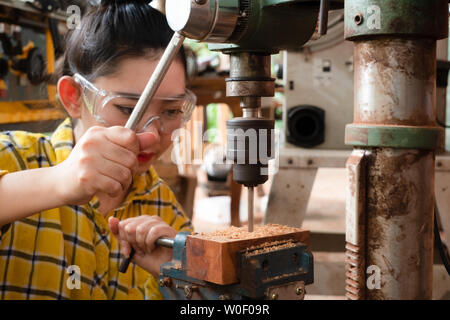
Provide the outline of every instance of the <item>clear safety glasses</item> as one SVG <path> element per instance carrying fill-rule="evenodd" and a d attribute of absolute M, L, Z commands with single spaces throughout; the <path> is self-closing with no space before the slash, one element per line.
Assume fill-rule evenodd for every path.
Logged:
<path fill-rule="evenodd" d="M 115 93 L 100 89 L 79 74 L 75 74 L 72 78 L 81 86 L 83 100 L 86 106 L 96 121 L 100 122 L 108 126 L 125 126 L 127 121 L 139 99 L 141 95 Z M 136 129 L 137 132 L 143 132 L 152 124 L 156 126 L 159 131 L 164 134 L 169 134 L 179 128 L 189 120 L 196 103 L 196 97 L 194 93 L 186 89 L 183 95 L 172 97 L 161 97 L 157 96 L 153 97 L 151 104 Z"/>

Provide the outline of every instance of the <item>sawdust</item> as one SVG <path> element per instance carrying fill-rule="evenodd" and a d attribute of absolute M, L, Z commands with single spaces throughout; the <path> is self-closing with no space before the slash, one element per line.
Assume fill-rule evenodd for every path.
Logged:
<path fill-rule="evenodd" d="M 182 266 L 181 267 L 181 262 L 178 262 L 178 261 L 172 265 L 172 268 L 177 270 L 181 270 Z"/>
<path fill-rule="evenodd" d="M 194 235 L 206 240 L 222 241 L 233 240 L 240 240 L 253 239 L 279 235 L 302 231 L 300 229 L 292 227 L 275 224 L 268 224 L 266 225 L 256 225 L 253 232 L 248 232 L 248 227 L 236 227 L 232 226 L 228 228 L 223 230 L 219 230 L 209 233 L 200 233 Z"/>
<path fill-rule="evenodd" d="M 285 248 L 288 248 L 293 247 L 297 244 L 291 239 L 289 240 L 276 241 L 270 242 L 266 242 L 262 244 L 257 246 L 253 246 L 246 249 L 246 254 L 251 256 L 252 255 L 260 254 L 278 250 Z"/>

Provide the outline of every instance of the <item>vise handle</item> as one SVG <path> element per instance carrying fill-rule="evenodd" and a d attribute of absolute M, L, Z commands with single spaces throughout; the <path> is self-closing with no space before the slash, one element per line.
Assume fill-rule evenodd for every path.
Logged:
<path fill-rule="evenodd" d="M 173 248 L 174 244 L 174 239 L 165 237 L 161 237 L 156 240 L 156 245 L 168 248 Z"/>
<path fill-rule="evenodd" d="M 169 238 L 165 237 L 161 237 L 156 240 L 156 245 L 168 248 L 173 248 L 174 244 L 174 239 Z M 119 267 L 119 272 L 124 273 L 125 273 L 131 260 L 135 253 L 135 252 L 134 248 L 131 248 L 131 250 L 130 254 L 128 258 L 123 260 L 122 261 Z"/>

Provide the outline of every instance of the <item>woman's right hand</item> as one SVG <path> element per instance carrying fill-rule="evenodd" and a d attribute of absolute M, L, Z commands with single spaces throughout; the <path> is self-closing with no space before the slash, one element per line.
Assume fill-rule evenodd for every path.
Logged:
<path fill-rule="evenodd" d="M 77 143 L 67 159 L 55 167 L 55 179 L 59 184 L 60 196 L 65 204 L 70 204 L 77 205 L 87 203 L 95 194 L 106 194 L 111 197 L 117 197 L 126 192 L 132 182 L 132 178 L 138 166 L 137 155 L 139 152 L 139 141 L 135 132 L 129 129 L 119 126 L 105 128 L 105 127 L 94 126 L 88 129 Z"/>

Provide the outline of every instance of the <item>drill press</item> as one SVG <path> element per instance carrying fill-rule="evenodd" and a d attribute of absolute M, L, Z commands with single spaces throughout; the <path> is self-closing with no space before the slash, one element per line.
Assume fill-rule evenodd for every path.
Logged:
<path fill-rule="evenodd" d="M 268 181 L 268 161 L 273 158 L 274 130 L 274 121 L 260 117 L 261 97 L 270 97 L 274 95 L 274 80 L 271 75 L 270 55 L 285 49 L 298 48 L 309 40 L 317 30 L 316 35 L 326 33 L 327 17 L 329 8 L 342 6 L 343 1 L 257 0 L 166 0 L 166 17 L 171 28 L 185 37 L 208 43 L 211 50 L 215 50 L 230 55 L 230 76 L 226 81 L 226 96 L 240 97 L 243 116 L 227 121 L 227 158 L 233 162 L 233 180 L 248 187 L 248 230 L 253 231 L 253 187 Z"/>
<path fill-rule="evenodd" d="M 227 121 L 227 158 L 233 161 L 233 180 L 248 187 L 248 231 L 253 232 L 253 202 L 254 198 L 253 191 L 254 187 L 267 181 L 268 177 L 268 160 L 272 158 L 272 148 L 274 141 L 274 120 L 259 118 L 259 112 L 262 96 L 272 96 L 274 92 L 274 80 L 270 76 L 270 55 L 245 52 L 240 52 L 231 55 L 230 63 L 231 67 L 230 77 L 227 81 L 227 95 L 241 97 L 240 105 L 243 112 L 243 117 L 238 117 Z"/>
<path fill-rule="evenodd" d="M 161 70 L 170 63 L 169 54 L 184 37 L 210 43 L 210 48 L 230 55 L 230 76 L 226 81 L 227 96 L 240 97 L 243 116 L 227 121 L 227 158 L 233 161 L 233 177 L 235 181 L 249 188 L 249 231 L 253 232 L 253 187 L 268 181 L 268 162 L 272 157 L 274 121 L 260 118 L 261 97 L 274 96 L 274 80 L 271 76 L 270 55 L 284 49 L 297 48 L 307 42 L 315 32 L 320 35 L 326 32 L 328 9 L 334 6 L 342 6 L 343 1 L 261 0 L 166 0 L 166 16 L 169 24 L 176 33 L 173 40 L 156 69 Z M 301 230 L 275 236 L 257 236 L 250 240 L 224 241 L 211 241 L 181 232 L 174 240 L 164 239 L 173 250 L 173 260 L 161 266 L 160 289 L 165 298 L 186 299 L 196 298 L 219 299 L 277 298 L 283 292 L 286 299 L 295 296 L 298 300 L 304 297 L 304 286 L 313 282 L 312 256 L 305 244 L 309 233 Z M 137 105 L 146 106 L 145 99 L 150 100 L 162 72 L 155 72 Z M 138 109 L 130 117 L 138 116 Z M 162 239 L 158 239 L 157 244 L 162 245 Z"/>
<path fill-rule="evenodd" d="M 268 181 L 268 162 L 273 156 L 272 148 L 274 141 L 274 121 L 260 117 L 261 97 L 274 96 L 274 80 L 271 76 L 270 56 L 282 49 L 297 48 L 307 42 L 317 30 L 316 35 L 326 33 L 328 9 L 334 6 L 340 7 L 344 1 L 254 0 L 166 0 L 166 17 L 172 29 L 184 37 L 210 43 L 210 48 L 230 55 L 230 76 L 226 81 L 226 96 L 240 97 L 243 116 L 227 121 L 227 158 L 233 162 L 233 180 L 248 187 L 248 231 L 253 232 L 253 187 Z M 197 236 L 179 233 L 173 242 L 173 260 L 161 266 L 159 281 L 161 293 L 168 299 L 235 299 L 262 298 L 277 299 L 283 291 L 283 299 L 302 299 L 304 295 L 304 286 L 313 282 L 313 258 L 306 245 L 308 232 L 298 231 L 274 238 L 265 236 L 249 240 L 225 241 L 211 241 Z M 286 248 L 287 241 L 295 241 Z M 267 251 L 268 242 L 273 249 Z M 282 240 L 274 245 L 274 240 Z"/>

